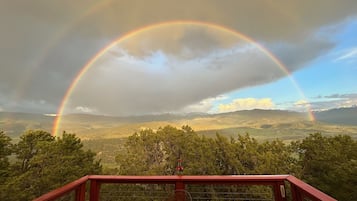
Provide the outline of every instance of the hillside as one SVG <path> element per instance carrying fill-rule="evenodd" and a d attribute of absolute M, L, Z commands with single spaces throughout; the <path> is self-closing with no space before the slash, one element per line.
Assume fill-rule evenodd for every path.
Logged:
<path fill-rule="evenodd" d="M 325 111 L 317 112 L 314 113 L 315 116 L 317 120 L 329 123 L 347 125 L 357 125 L 357 107 L 352 107 L 350 108 L 337 108 Z"/>
<path fill-rule="evenodd" d="M 343 118 L 343 113 L 355 115 L 347 109 L 330 111 L 316 115 L 318 120 L 315 122 L 307 121 L 306 114 L 297 112 L 274 110 L 257 110 L 241 111 L 219 114 L 196 114 L 178 115 L 172 114 L 152 115 L 125 117 L 117 117 L 82 114 L 73 114 L 63 116 L 61 129 L 67 132 L 74 133 L 83 140 L 85 147 L 96 152 L 98 159 L 101 159 L 103 164 L 110 167 L 115 163 L 115 157 L 118 153 L 125 137 L 130 135 L 143 129 L 150 128 L 154 130 L 169 125 L 176 127 L 180 127 L 183 125 L 188 125 L 194 129 L 197 133 L 210 137 L 214 136 L 218 133 L 228 137 L 248 133 L 259 141 L 270 140 L 278 138 L 286 142 L 293 140 L 301 139 L 312 133 L 320 132 L 324 135 L 348 134 L 357 140 L 357 124 L 335 124 L 322 121 L 322 118 L 331 113 L 330 121 L 338 122 Z M 51 132 L 54 117 L 38 114 L 16 113 L 0 112 L 0 130 L 4 131 L 16 141 L 23 131 L 30 129 L 39 129 Z"/>
<path fill-rule="evenodd" d="M 75 133 L 84 140 L 89 139 L 103 139 L 122 138 L 146 128 L 155 129 L 168 125 L 179 127 L 183 125 L 188 125 L 198 132 L 210 136 L 215 135 L 216 132 L 226 135 L 234 135 L 247 132 L 259 139 L 269 139 L 280 138 L 284 140 L 300 139 L 311 133 L 320 132 L 328 135 L 333 134 L 348 134 L 356 138 L 357 136 L 356 108 L 345 108 L 322 112 L 315 113 L 317 120 L 315 123 L 308 120 L 305 113 L 277 110 L 251 110 L 217 114 L 203 114 L 199 113 L 183 114 L 167 114 L 138 116 L 118 117 L 96 115 L 80 114 L 72 114 L 63 116 L 60 131 L 64 130 L 68 132 Z M 23 131 L 30 129 L 39 129 L 51 131 L 53 121 L 54 117 L 38 114 L 18 113 L 0 112 L 0 130 L 4 130 L 12 137 L 16 139 Z"/>
<path fill-rule="evenodd" d="M 199 131 L 216 130 L 240 127 L 261 129 L 265 126 L 278 124 L 279 123 L 287 123 L 307 121 L 305 117 L 306 115 L 302 113 L 284 111 L 264 110 L 252 110 L 248 111 L 241 111 L 219 114 L 196 114 L 180 115 L 172 114 L 152 115 L 128 117 L 110 117 L 87 115 L 68 115 L 63 117 L 61 129 L 70 132 L 74 132 L 84 139 L 101 138 L 116 138 L 125 137 L 146 128 L 154 129 L 167 125 L 171 125 L 176 127 L 180 127 L 183 125 L 190 125 L 194 130 Z"/>
<path fill-rule="evenodd" d="M 42 130 L 51 131 L 52 126 L 54 119 L 54 117 L 48 116 L 46 116 L 42 114 L 22 113 L 8 112 L 0 112 L 0 130 L 5 131 L 8 135 L 14 139 L 17 139 L 20 134 L 26 130 L 38 130 L 36 129 Z"/>

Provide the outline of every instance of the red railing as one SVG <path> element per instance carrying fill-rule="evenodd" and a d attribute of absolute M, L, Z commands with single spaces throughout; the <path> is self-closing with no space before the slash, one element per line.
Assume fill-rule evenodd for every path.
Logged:
<path fill-rule="evenodd" d="M 50 201 L 58 199 L 65 195 L 75 191 L 74 198 L 75 201 L 86 201 L 86 185 L 88 181 L 90 182 L 89 193 L 87 196 L 88 201 L 98 201 L 100 197 L 100 189 L 102 184 L 169 184 L 174 185 L 174 200 L 188 200 L 185 196 L 185 189 L 187 185 L 244 185 L 248 186 L 253 185 L 269 186 L 272 188 L 273 196 L 272 200 L 277 201 L 287 201 L 289 195 L 292 201 L 303 201 L 307 200 L 316 201 L 336 201 L 336 200 L 293 176 L 289 175 L 249 175 L 215 176 L 136 176 L 121 176 L 99 175 L 90 175 L 81 178 L 62 187 L 52 191 L 34 200 L 35 201 Z M 285 187 L 290 184 L 288 188 Z"/>

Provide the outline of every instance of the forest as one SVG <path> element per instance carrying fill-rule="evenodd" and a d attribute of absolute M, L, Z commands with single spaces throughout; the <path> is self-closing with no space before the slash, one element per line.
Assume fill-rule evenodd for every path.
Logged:
<path fill-rule="evenodd" d="M 229 138 L 218 133 L 213 137 L 207 137 L 197 133 L 189 126 L 176 127 L 166 126 L 156 130 L 146 129 L 135 133 L 121 142 L 120 150 L 116 150 L 115 165 L 111 167 L 103 166 L 96 157 L 97 153 L 85 148 L 82 141 L 74 134 L 64 132 L 61 137 L 53 137 L 50 133 L 39 130 L 30 130 L 23 133 L 18 142 L 13 143 L 10 137 L 0 130 L 0 200 L 30 200 L 87 174 L 143 175 L 172 175 L 176 174 L 193 175 L 240 175 L 263 174 L 291 174 L 339 200 L 357 200 L 357 191 L 355 187 L 357 183 L 357 141 L 346 135 L 325 136 L 320 133 L 314 133 L 303 139 L 287 143 L 278 139 L 267 141 L 259 141 L 247 134 L 234 136 Z M 177 172 L 177 163 L 178 159 L 182 160 L 183 172 Z"/>

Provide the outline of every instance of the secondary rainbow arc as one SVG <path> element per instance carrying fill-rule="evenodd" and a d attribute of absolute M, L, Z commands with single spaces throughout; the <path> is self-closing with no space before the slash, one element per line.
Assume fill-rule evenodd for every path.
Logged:
<path fill-rule="evenodd" d="M 136 29 L 125 34 L 119 37 L 112 42 L 108 45 L 103 48 L 89 60 L 79 72 L 67 90 L 62 100 L 60 105 L 53 125 L 52 132 L 54 136 L 58 136 L 58 130 L 61 123 L 62 117 L 68 100 L 76 86 L 79 82 L 84 74 L 88 71 L 95 62 L 109 50 L 119 43 L 129 39 L 134 36 L 149 30 L 160 27 L 164 26 L 175 25 L 193 25 L 211 28 L 233 34 L 243 40 L 252 44 L 273 61 L 289 78 L 299 94 L 305 101 L 306 98 L 303 92 L 289 71 L 283 63 L 274 55 L 270 51 L 260 44 L 251 38 L 237 31 L 217 24 L 205 22 L 197 21 L 167 21 L 169 22 L 164 22 L 153 24 Z M 314 121 L 315 119 L 310 107 L 307 105 L 309 120 Z"/>

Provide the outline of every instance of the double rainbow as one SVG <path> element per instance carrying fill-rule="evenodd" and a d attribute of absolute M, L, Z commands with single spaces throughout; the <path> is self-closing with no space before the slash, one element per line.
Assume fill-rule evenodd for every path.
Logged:
<path fill-rule="evenodd" d="M 289 78 L 299 94 L 302 99 L 306 99 L 304 94 L 299 86 L 291 74 L 283 63 L 278 59 L 268 50 L 257 42 L 251 38 L 239 32 L 220 25 L 215 24 L 206 22 L 194 21 L 169 21 L 150 25 L 139 28 L 127 33 L 120 37 L 116 39 L 108 45 L 103 48 L 87 62 L 84 66 L 80 71 L 71 84 L 65 94 L 62 100 L 55 119 L 52 131 L 53 136 L 58 136 L 58 130 L 61 123 L 62 118 L 64 110 L 71 95 L 73 91 L 76 87 L 80 80 L 99 58 L 105 54 L 112 48 L 118 44 L 133 37 L 143 33 L 150 30 L 157 28 L 165 27 L 177 25 L 192 25 L 200 27 L 211 28 L 216 30 L 225 32 L 233 35 L 251 44 L 258 49 L 272 60 Z M 308 116 L 311 121 L 314 121 L 315 119 L 310 107 L 308 107 Z"/>

